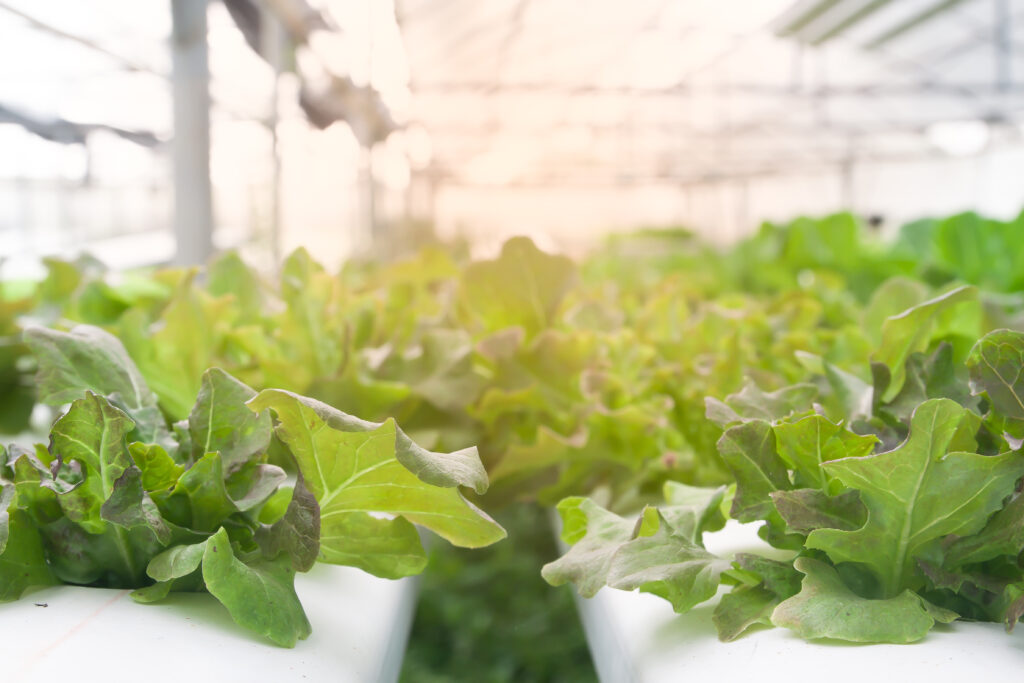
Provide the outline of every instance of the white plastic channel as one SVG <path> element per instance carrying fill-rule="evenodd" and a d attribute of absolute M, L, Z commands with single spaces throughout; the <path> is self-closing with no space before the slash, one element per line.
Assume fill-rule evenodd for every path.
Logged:
<path fill-rule="evenodd" d="M 280 648 L 234 624 L 225 608 L 208 594 L 172 594 L 166 602 L 144 605 L 133 602 L 128 591 L 64 586 L 31 592 L 18 601 L 0 605 L 0 679 L 7 683 L 56 683 L 70 680 L 122 682 L 140 679 L 152 683 L 179 683 L 183 680 L 249 683 L 295 681 L 344 683 L 393 682 L 399 677 L 419 582 L 413 578 L 394 581 L 379 579 L 354 568 L 317 565 L 310 573 L 296 576 L 296 588 L 314 632 L 293 649 Z"/>
<path fill-rule="evenodd" d="M 680 681 L 718 680 L 725 681 L 756 680 L 762 683 L 824 679 L 832 683 L 863 683 L 867 681 L 920 681 L 957 683 L 976 677 L 979 666 L 984 666 L 987 676 L 1013 676 L 1024 663 L 1024 627 L 1008 635 L 1000 624 L 959 622 L 935 628 L 923 641 L 908 645 L 863 645 L 834 642 L 806 642 L 782 628 L 756 630 L 729 644 L 718 641 L 711 617 L 716 599 L 683 615 L 676 615 L 667 601 L 652 595 L 604 588 L 592 599 L 578 598 L 577 602 L 598 675 L 602 683 L 676 683 Z M 742 525 L 731 521 L 724 530 L 706 536 L 706 548 L 720 556 L 743 551 L 772 555 L 773 551 L 756 536 L 757 524 Z"/>

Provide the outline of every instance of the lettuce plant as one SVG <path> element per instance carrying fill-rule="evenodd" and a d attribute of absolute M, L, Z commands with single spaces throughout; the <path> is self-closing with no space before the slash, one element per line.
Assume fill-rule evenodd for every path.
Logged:
<path fill-rule="evenodd" d="M 962 618 L 1004 622 L 1010 629 L 1024 612 L 1024 516 L 1020 486 L 1024 470 L 1018 430 L 1024 411 L 1024 332 L 991 331 L 973 346 L 964 365 L 956 365 L 948 343 L 926 355 L 919 336 L 941 308 L 951 306 L 970 290 L 958 290 L 888 320 L 886 332 L 911 324 L 913 334 L 900 334 L 898 349 L 880 348 L 870 401 L 846 403 L 846 414 L 837 421 L 825 415 L 815 384 L 797 385 L 770 394 L 752 387 L 723 401 L 708 401 L 708 416 L 725 428 L 717 450 L 735 478 L 735 487 L 707 489 L 667 484 L 665 505 L 646 508 L 638 520 L 619 517 L 586 498 L 568 498 L 559 503 L 563 540 L 573 546 L 563 557 L 544 567 L 544 578 L 556 585 L 572 581 L 586 597 L 605 586 L 653 593 L 670 601 L 682 613 L 731 586 L 715 607 L 714 621 L 723 640 L 733 640 L 755 624 L 785 627 L 808 639 L 904 643 L 923 639 L 934 624 Z M 721 558 L 704 549 L 703 533 L 722 529 L 726 517 L 742 522 L 761 522 L 760 536 L 778 550 L 772 556 L 747 553 Z M 821 384 L 823 394 L 850 388 L 835 372 Z M 889 371 L 893 362 L 900 362 L 900 372 Z"/>
<path fill-rule="evenodd" d="M 29 587 L 60 583 L 129 588 L 137 602 L 157 602 L 173 591 L 207 590 L 227 608 L 236 622 L 287 648 L 309 635 L 311 628 L 293 589 L 294 573 L 308 571 L 316 561 L 359 567 L 380 577 L 395 578 L 419 573 L 427 561 L 415 524 L 463 547 L 483 547 L 504 538 L 503 529 L 461 495 L 459 486 L 484 492 L 488 480 L 474 448 L 451 453 L 430 452 L 416 444 L 391 420 L 371 424 L 314 400 L 282 390 L 256 392 L 221 369 L 211 368 L 202 375 L 198 395 L 186 418 L 168 426 L 152 392 L 121 343 L 96 327 L 80 326 L 67 333 L 39 327 L 27 330 L 26 341 L 38 361 L 37 383 L 42 401 L 69 407 L 51 426 L 49 444 L 0 450 L 0 597 L 15 600 Z"/>

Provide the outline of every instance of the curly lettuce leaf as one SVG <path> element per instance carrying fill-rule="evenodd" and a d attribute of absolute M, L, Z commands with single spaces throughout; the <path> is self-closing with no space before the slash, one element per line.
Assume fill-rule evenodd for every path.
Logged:
<path fill-rule="evenodd" d="M 834 568 L 823 562 L 807 557 L 802 557 L 795 560 L 794 567 L 805 575 L 800 593 L 780 603 L 774 610 L 771 618 L 774 625 L 790 629 L 802 638 L 810 640 L 825 638 L 864 643 L 906 643 L 915 642 L 925 637 L 935 623 L 950 623 L 959 617 L 956 613 L 935 606 L 911 590 L 906 589 L 891 597 L 883 599 L 869 599 L 860 596 L 848 588 Z"/>
<path fill-rule="evenodd" d="M 826 471 L 848 487 L 858 490 L 868 513 L 865 525 L 857 530 L 816 529 L 807 537 L 807 547 L 822 550 L 836 563 L 853 562 L 867 567 L 879 581 L 884 597 L 894 597 L 907 588 L 916 588 L 921 583 L 916 573 L 916 559 L 927 559 L 940 552 L 941 539 L 950 534 L 965 535 L 980 532 L 989 515 L 1000 508 L 1005 497 L 1012 493 L 1017 479 L 1024 475 L 1024 457 L 1014 453 L 997 456 L 984 456 L 974 453 L 948 451 L 957 444 L 958 432 L 969 418 L 969 412 L 949 399 L 932 399 L 919 406 L 912 419 L 910 435 L 904 444 L 892 451 L 856 458 L 844 458 L 824 464 Z"/>
<path fill-rule="evenodd" d="M 417 446 L 396 427 L 392 419 L 378 425 L 357 420 L 320 402 L 279 390 L 265 390 L 247 404 L 253 411 L 273 410 L 278 422 L 276 433 L 295 458 L 305 482 L 320 505 L 321 535 L 320 557 L 324 561 L 357 566 L 371 572 L 391 577 L 405 575 L 422 568 L 423 551 L 412 524 L 423 526 L 459 547 L 482 547 L 503 539 L 505 530 L 463 497 L 455 485 L 474 481 L 475 477 L 466 478 L 465 456 L 431 453 Z M 435 485 L 427 479 L 449 482 L 449 487 Z M 417 470 L 407 466 L 409 455 Z M 391 519 L 380 519 L 381 514 L 391 515 Z"/>

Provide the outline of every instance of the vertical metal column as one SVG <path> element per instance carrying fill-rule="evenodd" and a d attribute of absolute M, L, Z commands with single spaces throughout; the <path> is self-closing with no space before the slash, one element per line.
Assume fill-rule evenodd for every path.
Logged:
<path fill-rule="evenodd" d="M 374 142 L 368 142 L 361 152 L 360 170 L 364 181 L 365 221 L 365 242 L 361 247 L 367 250 L 373 250 L 381 247 L 388 248 L 388 244 L 381 244 L 383 237 L 377 209 L 377 192 L 374 169 L 373 156 Z M 366 11 L 367 49 L 366 59 L 367 79 L 367 86 L 373 87 L 375 27 L 372 0 L 362 0 Z"/>
<path fill-rule="evenodd" d="M 273 71 L 273 85 L 266 124 L 271 137 L 272 170 L 271 175 L 271 189 L 267 236 L 274 269 L 279 268 L 282 262 L 281 241 L 282 208 L 281 187 L 281 157 L 280 142 L 278 137 L 280 84 L 281 75 L 284 70 L 284 55 L 286 36 L 283 25 L 274 13 L 265 5 L 261 8 L 260 25 L 260 49 Z"/>
<path fill-rule="evenodd" d="M 213 253 L 212 231 L 213 227 L 210 170 L 210 106 L 207 40 L 207 0 L 171 0 L 172 18 L 172 67 L 174 130 L 173 158 L 174 164 L 174 231 L 176 243 L 175 263 L 181 265 L 204 264 Z"/>
<path fill-rule="evenodd" d="M 1001 93 L 1011 89 L 1013 76 L 1012 72 L 1013 50 L 1012 19 L 1009 0 L 995 0 L 994 24 L 995 28 L 994 44 L 996 52 L 995 56 L 996 74 L 996 87 Z"/>

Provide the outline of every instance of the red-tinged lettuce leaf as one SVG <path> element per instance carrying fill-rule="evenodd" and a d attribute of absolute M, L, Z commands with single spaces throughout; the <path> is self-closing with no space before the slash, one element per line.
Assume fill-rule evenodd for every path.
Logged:
<path fill-rule="evenodd" d="M 872 406 L 873 415 L 883 420 L 891 427 L 905 437 L 906 427 L 914 410 L 927 399 L 948 398 L 967 408 L 976 409 L 979 402 L 977 398 L 972 397 L 969 385 L 957 372 L 958 364 L 954 362 L 952 345 L 942 341 L 931 355 L 918 352 L 911 353 L 906 361 L 903 386 L 897 394 L 886 401 L 881 398 L 887 394 L 891 379 L 889 368 L 882 363 L 872 363 L 874 390 Z"/>
<path fill-rule="evenodd" d="M 775 491 L 792 489 L 787 466 L 777 453 L 775 434 L 770 424 L 762 420 L 754 420 L 731 427 L 725 431 L 718 443 L 719 453 L 736 480 L 737 488 L 730 513 L 733 518 L 743 522 L 748 522 L 766 519 L 774 510 L 770 494 Z"/>
<path fill-rule="evenodd" d="M 878 579 L 884 597 L 895 597 L 905 589 L 917 587 L 920 583 L 916 570 L 917 558 L 927 559 L 940 552 L 939 541 L 948 534 L 967 535 L 980 531 L 990 514 L 1000 508 L 1005 497 L 1012 493 L 1016 481 L 1024 472 L 1024 456 L 1013 453 L 1000 456 L 984 456 L 973 453 L 949 452 L 963 436 L 959 433 L 963 425 L 976 425 L 976 417 L 949 399 L 934 399 L 924 403 L 915 411 L 908 440 L 895 450 L 859 458 L 845 458 L 824 464 L 828 473 L 850 488 L 858 490 L 868 513 L 867 523 L 858 530 L 820 529 L 812 531 L 807 539 L 807 547 L 825 551 L 834 563 L 855 562 L 866 566 Z"/>
<path fill-rule="evenodd" d="M 795 533 L 809 534 L 812 530 L 824 528 L 851 531 L 862 527 L 866 522 L 867 510 L 860 500 L 859 492 L 848 490 L 833 497 L 817 489 L 797 489 L 790 491 L 777 491 L 770 494 L 776 509 L 786 524 L 788 530 Z"/>
<path fill-rule="evenodd" d="M 292 493 L 291 499 L 283 516 L 271 525 L 263 525 L 256 533 L 256 540 L 266 558 L 274 558 L 283 553 L 292 559 L 292 568 L 299 572 L 309 571 L 317 560 L 320 549 L 321 528 L 320 507 L 315 497 L 307 488 L 300 473 Z"/>
<path fill-rule="evenodd" d="M 225 484 L 223 468 L 219 452 L 206 454 L 181 475 L 174 492 L 174 496 L 187 498 L 191 518 L 180 521 L 189 528 L 202 532 L 214 532 L 226 518 L 239 510 L 230 496 Z"/>
<path fill-rule="evenodd" d="M 734 559 L 733 569 L 723 573 L 728 576 L 739 573 L 740 583 L 729 592 L 722 596 L 712 616 L 720 641 L 727 642 L 734 640 L 755 625 L 771 626 L 771 616 L 776 606 L 782 601 L 800 592 L 801 575 L 790 562 L 782 562 L 747 553 L 738 553 Z"/>
<path fill-rule="evenodd" d="M 505 534 L 501 527 L 465 499 L 454 485 L 443 487 L 429 482 L 423 474 L 427 466 L 433 479 L 455 484 L 465 481 L 465 454 L 449 459 L 449 454 L 434 454 L 420 448 L 397 429 L 392 419 L 378 425 L 353 418 L 317 401 L 278 390 L 263 391 L 248 404 L 255 412 L 270 408 L 278 418 L 277 434 L 295 458 L 306 484 L 321 506 L 321 560 L 354 565 L 390 577 L 422 567 L 422 550 L 411 523 L 420 525 L 462 547 L 482 547 L 501 540 Z M 401 458 L 414 453 L 419 470 L 411 470 Z M 392 520 L 376 518 L 381 513 L 394 516 Z M 370 551 L 360 560 L 362 547 Z"/>
<path fill-rule="evenodd" d="M 189 431 L 192 448 L 192 458 L 198 460 L 208 453 L 219 452 L 225 473 L 230 474 L 249 462 L 253 457 L 266 451 L 271 437 L 271 419 L 268 411 L 254 413 L 246 407 L 246 402 L 255 396 L 256 392 L 224 371 L 217 368 L 211 368 L 203 374 L 199 394 L 188 418 Z"/>
<path fill-rule="evenodd" d="M 1017 557 L 1024 548 L 1024 495 L 1017 494 L 1000 510 L 990 518 L 984 528 L 976 534 L 965 536 L 954 541 L 945 551 L 944 564 L 949 567 L 954 567 L 983 562 L 1002 556 Z"/>
<path fill-rule="evenodd" d="M 795 559 L 794 567 L 805 575 L 800 592 L 779 604 L 774 610 L 771 617 L 773 625 L 790 629 L 804 639 L 832 639 L 865 643 L 909 643 L 923 639 L 936 622 L 948 623 L 958 618 L 958 614 L 933 605 L 908 588 L 887 599 L 867 599 L 853 592 L 844 583 L 834 568 L 824 562 L 807 557 Z"/>
<path fill-rule="evenodd" d="M 67 517 L 91 533 L 102 533 L 107 526 L 100 513 L 101 507 L 113 493 L 115 483 L 133 463 L 128 453 L 126 438 L 135 425 L 128 416 L 102 397 L 87 391 L 86 397 L 74 401 L 68 411 L 54 424 L 51 434 L 52 451 L 61 465 L 79 464 L 84 479 L 80 484 L 60 495 L 59 499 Z"/>
<path fill-rule="evenodd" d="M 1016 625 L 1024 614 L 1024 585 L 1016 585 L 1009 588 L 1008 593 L 1011 600 L 1005 611 L 1004 622 L 1008 633 L 1013 631 Z"/>
<path fill-rule="evenodd" d="M 80 398 L 90 392 L 106 397 L 129 415 L 134 423 L 133 441 L 159 444 L 169 450 L 175 447 L 157 403 L 157 398 L 119 340 L 101 329 L 87 325 L 78 325 L 70 333 L 34 326 L 25 331 L 25 341 L 36 357 L 39 367 L 36 377 L 40 401 L 52 405 L 62 405 Z"/>
<path fill-rule="evenodd" d="M 225 486 L 229 496 L 237 509 L 243 512 L 251 510 L 266 502 L 287 480 L 287 473 L 281 468 L 275 465 L 250 461 L 225 478 Z"/>
<path fill-rule="evenodd" d="M 171 541 L 171 531 L 163 519 L 157 506 L 143 488 L 141 471 L 137 467 L 131 466 L 115 481 L 110 496 L 102 505 L 100 512 L 102 519 L 129 530 L 141 528 L 150 530 L 159 543 L 166 547 Z"/>
<path fill-rule="evenodd" d="M 222 528 L 206 541 L 202 559 L 202 576 L 208 591 L 227 608 L 236 623 L 269 639 L 282 647 L 294 647 L 296 642 L 310 636 L 311 627 L 294 589 L 294 571 L 290 558 L 282 555 L 272 560 L 259 559 L 250 563 L 236 557 L 226 531 Z"/>

